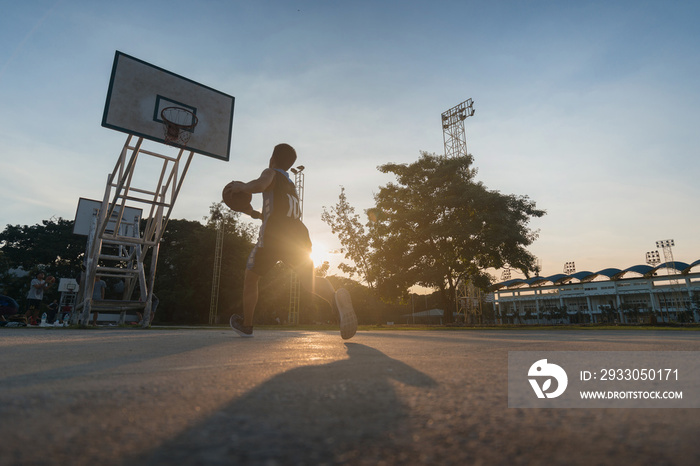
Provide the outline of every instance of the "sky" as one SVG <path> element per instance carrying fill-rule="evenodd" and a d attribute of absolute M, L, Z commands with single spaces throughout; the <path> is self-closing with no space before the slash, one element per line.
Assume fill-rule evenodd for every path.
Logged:
<path fill-rule="evenodd" d="M 491 190 L 530 197 L 548 215 L 529 224 L 540 235 L 529 250 L 541 260 L 543 277 L 563 272 L 564 262 L 575 261 L 577 271 L 628 267 L 644 263 L 657 240 L 675 239 L 674 259 L 688 263 L 699 259 L 700 85 L 700 3 L 692 1 L 363 1 L 323 1 L 125 0 L 116 2 L 31 0 L 5 3 L 0 21 L 0 225 L 32 225 L 55 216 L 74 220 L 78 198 L 100 199 L 127 135 L 101 126 L 112 64 L 116 50 L 236 97 L 230 162 L 196 154 L 171 218 L 202 221 L 228 181 L 255 179 L 267 164 L 273 146 L 281 141 L 294 145 L 305 168 L 304 216 L 318 255 L 337 264 L 339 243 L 321 219 L 322 210 L 336 204 L 342 186 L 358 214 L 373 205 L 373 193 L 393 179 L 376 168 L 383 163 L 412 163 L 422 152 L 444 154 L 440 113 L 472 97 L 476 114 L 466 120 L 467 147 L 475 159 L 479 180 Z"/>

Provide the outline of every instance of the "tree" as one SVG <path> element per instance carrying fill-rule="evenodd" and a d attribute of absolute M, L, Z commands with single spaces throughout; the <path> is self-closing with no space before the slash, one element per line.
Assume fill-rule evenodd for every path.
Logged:
<path fill-rule="evenodd" d="M 43 221 L 39 224 L 29 226 L 9 225 L 0 233 L 0 254 L 2 258 L 2 276 L 1 280 L 4 285 L 3 292 L 15 298 L 23 308 L 31 277 L 17 277 L 7 272 L 11 269 L 23 269 L 32 275 L 39 270 L 59 278 L 75 278 L 79 276 L 86 245 L 86 237 L 73 234 L 73 221 L 58 217 Z M 58 296 L 55 285 L 45 295 L 45 301 L 56 299 Z"/>
<path fill-rule="evenodd" d="M 40 224 L 29 226 L 7 225 L 5 230 L 0 234 L 0 248 L 3 254 L 4 261 L 14 267 L 20 267 L 27 271 L 38 266 L 46 267 L 46 272 L 58 276 L 71 276 L 79 271 L 86 245 L 86 237 L 73 235 L 73 222 L 59 217 L 44 221 Z"/>
<path fill-rule="evenodd" d="M 376 279 L 372 261 L 372 252 L 369 233 L 361 222 L 359 214 L 355 214 L 355 209 L 350 205 L 345 194 L 345 190 L 342 185 L 338 203 L 328 211 L 324 206 L 322 216 L 322 220 L 330 226 L 332 233 L 337 235 L 342 245 L 341 250 L 346 259 L 350 259 L 353 263 L 349 264 L 341 263 L 338 268 L 352 277 L 357 276 L 372 290 Z"/>
<path fill-rule="evenodd" d="M 235 236 L 242 238 L 249 242 L 253 241 L 256 235 L 257 227 L 250 223 L 241 221 L 242 214 L 234 211 L 225 206 L 223 202 L 219 202 L 211 204 L 209 216 L 204 218 L 208 227 L 214 228 L 218 228 L 219 222 L 223 222 L 225 231 L 230 232 L 235 232 Z"/>
<path fill-rule="evenodd" d="M 241 301 L 243 277 L 246 261 L 252 247 L 251 243 L 254 232 L 254 226 L 240 221 L 240 215 L 218 203 L 211 206 L 206 226 L 196 221 L 171 219 L 168 223 L 161 242 L 154 290 L 160 301 L 156 319 L 162 321 L 184 323 L 201 323 L 208 322 L 212 284 L 217 229 L 222 223 L 224 227 L 223 252 L 220 273 L 219 302 L 218 313 L 227 320 L 232 310 L 237 310 Z"/>
<path fill-rule="evenodd" d="M 154 290 L 161 302 L 155 317 L 156 322 L 201 323 L 208 322 L 212 284 L 214 257 L 217 229 L 220 224 L 224 224 L 224 235 L 219 294 L 219 314 L 229 314 L 240 306 L 244 271 L 256 229 L 253 225 L 240 221 L 240 214 L 231 211 L 220 203 L 211 206 L 206 225 L 196 221 L 171 219 L 167 224 L 160 246 Z M 57 278 L 77 278 L 80 274 L 86 246 L 86 237 L 72 234 L 74 221 L 59 219 L 44 220 L 41 224 L 30 226 L 9 225 L 0 234 L 0 282 L 3 286 L 3 292 L 18 300 L 23 308 L 31 277 L 17 277 L 7 272 L 11 269 L 21 268 L 31 273 L 40 270 Z M 45 301 L 59 298 L 56 287 L 52 287 L 45 295 Z M 115 278 L 106 278 L 108 285 L 116 285 L 119 281 Z M 116 294 L 113 289 L 109 291 L 114 299 L 121 299 L 121 294 Z M 151 258 L 150 254 L 144 265 L 149 271 Z"/>
<path fill-rule="evenodd" d="M 319 266 L 314 268 L 314 272 L 315 276 L 322 277 L 326 277 L 328 273 L 330 268 L 330 264 L 329 261 L 325 261 Z"/>
<path fill-rule="evenodd" d="M 483 270 L 490 268 L 499 268 L 507 263 L 527 274 L 535 269 L 535 257 L 526 249 L 538 236 L 528 226 L 530 219 L 545 215 L 527 196 L 505 195 L 487 188 L 475 179 L 477 171 L 472 166 L 473 156 L 448 158 L 422 152 L 418 161 L 411 164 L 386 164 L 379 167 L 380 172 L 396 175 L 396 181 L 381 188 L 375 196 L 375 208 L 369 210 L 371 230 L 369 234 L 372 266 L 382 273 L 375 273 L 377 284 L 383 293 L 399 294 L 414 284 L 440 289 L 445 301 L 454 306 L 455 289 L 460 278 L 468 278 L 484 289 L 491 279 Z M 446 312 L 446 318 L 451 317 L 451 312 Z"/>

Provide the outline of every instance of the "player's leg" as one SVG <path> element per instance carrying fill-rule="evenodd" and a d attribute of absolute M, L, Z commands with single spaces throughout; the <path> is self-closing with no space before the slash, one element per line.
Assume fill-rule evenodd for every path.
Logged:
<path fill-rule="evenodd" d="M 333 308 L 335 297 L 335 289 L 329 281 L 323 277 L 316 277 L 314 273 L 313 261 L 307 257 L 300 262 L 302 263 L 292 266 L 298 276 L 301 288 L 305 291 L 313 294 L 327 302 Z"/>
<path fill-rule="evenodd" d="M 323 277 L 315 276 L 314 271 L 313 263 L 306 253 L 306 257 L 298 264 L 294 268 L 298 275 L 300 281 L 300 285 L 304 290 L 313 294 L 328 302 L 333 310 L 339 314 L 341 337 L 344 339 L 350 339 L 356 333 L 357 327 L 357 320 L 349 293 L 343 288 L 335 290 L 330 281 Z"/>
<path fill-rule="evenodd" d="M 232 315 L 230 321 L 231 328 L 243 337 L 253 337 L 253 326 L 255 309 L 257 304 L 259 295 L 258 288 L 260 278 L 271 269 L 277 261 L 273 250 L 256 246 L 250 254 L 246 268 L 244 280 L 243 299 L 243 317 L 237 314 Z"/>
<path fill-rule="evenodd" d="M 243 325 L 252 327 L 253 323 L 254 315 L 259 296 L 259 291 L 258 291 L 260 276 L 251 270 L 247 269 L 245 273 L 243 296 Z"/>
<path fill-rule="evenodd" d="M 231 328 L 242 337 L 253 337 L 253 321 L 255 309 L 258 299 L 258 286 L 260 277 L 261 276 L 249 269 L 246 269 L 244 281 L 243 300 L 243 317 L 237 314 L 232 314 L 230 321 Z"/>
<path fill-rule="evenodd" d="M 344 288 L 339 288 L 335 294 L 335 303 L 339 313 L 340 319 L 340 327 L 341 337 L 344 339 L 348 339 L 353 337 L 357 330 L 357 319 L 349 292 Z"/>

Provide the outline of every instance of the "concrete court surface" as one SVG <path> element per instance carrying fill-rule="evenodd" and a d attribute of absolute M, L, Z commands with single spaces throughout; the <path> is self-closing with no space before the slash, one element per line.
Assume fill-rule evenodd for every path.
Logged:
<path fill-rule="evenodd" d="M 0 328 L 0 465 L 57 465 L 410 464 L 700 464 L 700 413 L 694 409 L 516 409 L 507 407 L 507 351 L 524 350 L 688 350 L 700 351 L 700 333 L 676 331 L 533 331 L 525 330 L 411 331 L 364 331 L 344 342 L 335 331 L 258 330 L 254 339 L 241 339 L 228 329 L 87 329 Z"/>

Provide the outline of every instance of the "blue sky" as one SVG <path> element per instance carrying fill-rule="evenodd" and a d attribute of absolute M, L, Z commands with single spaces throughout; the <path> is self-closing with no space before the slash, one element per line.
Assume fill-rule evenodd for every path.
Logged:
<path fill-rule="evenodd" d="M 114 53 L 118 50 L 236 97 L 231 162 L 197 156 L 185 182 L 172 217 L 201 221 L 227 181 L 254 179 L 265 165 L 274 144 L 285 141 L 295 146 L 306 171 L 304 218 L 319 249 L 332 250 L 339 246 L 320 218 L 323 206 L 334 205 L 342 185 L 358 213 L 372 205 L 372 193 L 392 179 L 375 169 L 385 162 L 413 162 L 421 151 L 443 153 L 440 113 L 470 97 L 475 101 L 476 115 L 467 120 L 468 150 L 475 156 L 479 179 L 492 190 L 529 196 L 549 214 L 531 224 L 541 235 L 530 250 L 542 260 L 543 276 L 561 272 L 565 261 L 575 261 L 578 271 L 638 265 L 657 240 L 675 238 L 675 259 L 689 261 L 700 259 L 700 242 L 698 213 L 700 154 L 699 32 L 700 5 L 696 2 L 428 1 L 168 1 L 116 2 L 28 0 L 5 7 L 0 22 L 0 181 L 0 224 L 34 224 L 54 216 L 73 219 L 79 197 L 100 199 L 126 135 L 100 126 Z"/>

